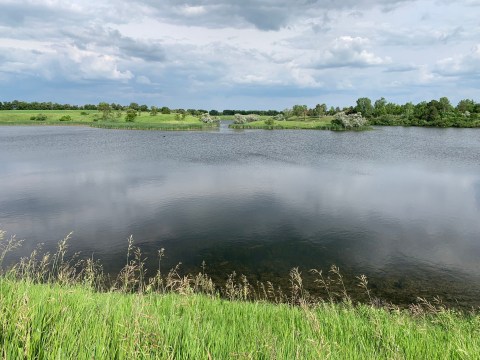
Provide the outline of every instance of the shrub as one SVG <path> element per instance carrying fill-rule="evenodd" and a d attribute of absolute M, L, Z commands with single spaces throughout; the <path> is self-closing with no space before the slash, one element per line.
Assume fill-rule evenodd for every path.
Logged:
<path fill-rule="evenodd" d="M 259 121 L 260 119 L 260 117 L 258 115 L 254 114 L 250 114 L 246 115 L 246 118 L 247 122 L 252 122 Z"/>
<path fill-rule="evenodd" d="M 60 121 L 71 121 L 72 119 L 70 115 L 66 115 L 62 116 L 59 120 Z"/>
<path fill-rule="evenodd" d="M 367 120 L 363 117 L 361 113 L 346 114 L 345 112 L 340 112 L 338 113 L 337 113 L 332 121 L 333 126 L 334 125 L 338 125 L 344 128 L 345 129 L 349 129 L 360 128 L 368 125 L 368 124 Z"/>
<path fill-rule="evenodd" d="M 84 116 L 88 115 L 88 112 L 84 111 L 83 111 L 79 113 L 81 114 L 80 115 Z"/>
<path fill-rule="evenodd" d="M 30 120 L 39 121 L 45 121 L 47 120 L 47 116 L 44 114 L 38 114 L 38 115 L 30 117 Z"/>
<path fill-rule="evenodd" d="M 200 121 L 206 124 L 210 124 L 217 123 L 220 121 L 217 118 L 213 117 L 208 113 L 204 113 L 200 118 Z"/>
<path fill-rule="evenodd" d="M 239 114 L 235 114 L 234 117 L 234 124 L 243 124 L 247 123 L 247 119 L 246 116 Z"/>
<path fill-rule="evenodd" d="M 272 126 L 276 123 L 275 122 L 274 118 L 269 118 L 264 121 L 266 125 Z"/>
<path fill-rule="evenodd" d="M 258 115 L 254 114 L 242 115 L 237 113 L 237 114 L 234 115 L 234 124 L 244 124 L 252 122 L 259 121 L 260 119 L 260 117 Z"/>
<path fill-rule="evenodd" d="M 130 109 L 127 109 L 125 118 L 126 122 L 134 122 L 136 117 L 137 117 L 137 111 L 134 109 L 128 108 Z"/>

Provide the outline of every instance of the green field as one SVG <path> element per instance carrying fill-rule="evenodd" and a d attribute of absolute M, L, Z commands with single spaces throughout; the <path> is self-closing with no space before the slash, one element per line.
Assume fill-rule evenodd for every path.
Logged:
<path fill-rule="evenodd" d="M 336 129 L 336 127 L 331 124 L 333 117 L 331 116 L 327 116 L 320 119 L 316 118 L 314 119 L 310 118 L 306 118 L 304 121 L 303 118 L 292 118 L 286 121 L 274 121 L 273 125 L 268 124 L 264 121 L 271 117 L 266 117 L 262 118 L 258 121 L 251 122 L 246 124 L 234 124 L 230 125 L 231 128 L 242 129 L 302 129 L 323 130 L 327 130 Z"/>
<path fill-rule="evenodd" d="M 160 114 L 153 116 L 146 112 L 141 113 L 141 115 L 136 117 L 135 122 L 125 122 L 125 112 L 121 112 L 119 118 L 116 111 L 112 113 L 112 117 L 105 121 L 100 119 L 101 115 L 100 112 L 93 110 L 79 111 L 81 110 L 50 110 L 46 111 L 18 110 L 4 110 L 0 112 L 0 125 L 56 125 L 60 126 L 77 125 L 83 125 L 101 128 L 116 129 L 162 130 L 200 130 L 206 128 L 216 127 L 218 125 L 212 124 L 204 124 L 195 117 L 188 114 L 185 119 L 177 119 L 175 114 Z M 31 120 L 31 116 L 36 116 L 39 114 L 46 115 L 46 120 L 42 121 L 35 120 Z M 63 121 L 59 120 L 64 116 L 70 116 L 72 120 Z"/>

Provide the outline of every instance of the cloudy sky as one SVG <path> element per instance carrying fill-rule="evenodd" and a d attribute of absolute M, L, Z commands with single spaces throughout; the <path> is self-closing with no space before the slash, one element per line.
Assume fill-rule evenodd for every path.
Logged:
<path fill-rule="evenodd" d="M 234 109 L 281 109 L 297 104 L 313 105 L 324 102 L 331 106 L 352 105 L 358 97 L 368 96 L 374 100 L 382 96 L 396 102 L 419 101 L 448 96 L 454 104 L 463 98 L 480 99 L 480 0 L 239 0 L 71 0 L 0 0 L 0 101 L 23 100 L 80 104 L 104 101 L 126 104 L 134 102 L 178 108 Z"/>

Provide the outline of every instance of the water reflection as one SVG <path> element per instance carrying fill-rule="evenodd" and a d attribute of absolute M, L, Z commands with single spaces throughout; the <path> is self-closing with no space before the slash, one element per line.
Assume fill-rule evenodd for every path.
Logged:
<path fill-rule="evenodd" d="M 416 295 L 439 294 L 452 301 L 474 304 L 478 302 L 480 267 L 477 259 L 480 254 L 479 159 L 471 154 L 480 154 L 480 144 L 472 139 L 473 131 L 425 131 L 421 129 L 386 129 L 360 134 L 343 134 L 307 131 L 277 132 L 161 133 L 52 128 L 16 128 L 0 128 L 0 227 L 28 240 L 23 254 L 29 253 L 39 241 L 49 250 L 67 233 L 74 231 L 72 250 L 94 255 L 103 260 L 108 271 L 117 272 L 125 260 L 126 238 L 131 233 L 150 258 L 149 267 L 156 268 L 155 251 L 163 246 L 167 250 L 166 267 L 182 261 L 186 270 L 195 269 L 205 260 L 212 275 L 220 280 L 234 270 L 262 280 L 282 281 L 291 267 L 327 269 L 333 263 L 353 275 L 368 273 L 378 294 L 394 301 L 411 301 Z M 457 148 L 470 149 L 458 153 Z"/>

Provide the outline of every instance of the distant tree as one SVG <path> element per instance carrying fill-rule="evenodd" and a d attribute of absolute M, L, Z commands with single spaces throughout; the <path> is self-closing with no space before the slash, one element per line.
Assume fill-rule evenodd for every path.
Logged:
<path fill-rule="evenodd" d="M 209 113 L 211 116 L 218 116 L 220 114 L 219 111 L 215 110 L 210 110 Z"/>
<path fill-rule="evenodd" d="M 144 104 L 139 106 L 139 111 L 142 112 L 148 112 L 148 106 Z"/>
<path fill-rule="evenodd" d="M 299 117 L 303 116 L 304 120 L 306 120 L 306 117 L 308 109 L 306 105 L 294 105 L 292 109 L 293 115 Z"/>
<path fill-rule="evenodd" d="M 415 119 L 424 120 L 425 122 L 427 115 L 427 104 L 426 100 L 415 105 L 413 114 Z"/>
<path fill-rule="evenodd" d="M 317 104 L 315 107 L 314 115 L 320 117 L 324 116 L 327 112 L 327 105 L 323 103 L 324 104 Z"/>
<path fill-rule="evenodd" d="M 464 113 L 467 111 L 471 113 L 475 112 L 475 104 L 474 100 L 466 99 L 464 99 L 459 102 L 456 108 L 460 113 Z"/>
<path fill-rule="evenodd" d="M 412 102 L 409 102 L 402 106 L 402 112 L 404 116 L 407 120 L 411 120 L 412 119 L 414 115 L 415 107 Z"/>
<path fill-rule="evenodd" d="M 424 117 L 424 120 L 431 122 L 438 121 L 441 116 L 439 109 L 441 109 L 441 105 L 438 101 L 434 100 L 431 100 L 427 105 Z"/>
<path fill-rule="evenodd" d="M 336 112 L 334 107 L 332 106 L 331 106 L 327 113 L 329 115 L 334 115 Z"/>
<path fill-rule="evenodd" d="M 110 118 L 112 114 L 112 110 L 110 105 L 108 103 L 104 102 L 100 102 L 97 106 L 97 110 L 102 114 L 101 116 L 102 120 L 106 120 Z"/>
<path fill-rule="evenodd" d="M 156 116 L 158 113 L 158 108 L 155 106 L 151 106 L 150 113 L 151 116 Z"/>
<path fill-rule="evenodd" d="M 454 109 L 449 100 L 447 97 L 441 97 L 438 102 L 438 110 L 440 113 L 442 117 L 446 115 L 448 113 L 454 110 Z"/>
<path fill-rule="evenodd" d="M 168 107 L 164 106 L 163 106 L 160 111 L 161 111 L 162 114 L 170 114 L 171 112 L 171 111 Z"/>
<path fill-rule="evenodd" d="M 379 117 L 377 116 L 382 116 L 387 114 L 386 106 L 387 102 L 385 98 L 381 98 L 375 101 L 373 115 Z"/>
<path fill-rule="evenodd" d="M 134 109 L 132 110 L 139 111 L 140 109 L 140 107 L 138 103 L 133 102 L 127 107 L 130 109 Z"/>
<path fill-rule="evenodd" d="M 136 109 L 128 108 L 126 112 L 126 114 L 125 118 L 126 122 L 134 122 L 137 116 L 137 111 Z"/>
<path fill-rule="evenodd" d="M 364 98 L 359 98 L 356 103 L 356 107 L 354 108 L 355 112 L 360 113 L 365 117 L 368 118 L 372 116 L 374 108 L 373 107 L 370 99 L 366 97 L 362 97 Z"/>
<path fill-rule="evenodd" d="M 284 109 L 282 113 L 283 113 L 284 119 L 287 120 L 293 116 L 293 112 L 292 109 L 288 108 Z"/>

